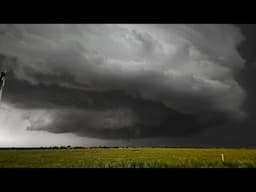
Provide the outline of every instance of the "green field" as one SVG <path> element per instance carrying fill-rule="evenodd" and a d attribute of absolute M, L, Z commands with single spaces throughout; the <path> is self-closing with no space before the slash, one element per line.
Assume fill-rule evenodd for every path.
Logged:
<path fill-rule="evenodd" d="M 203 149 L 181 148 L 90 148 L 86 149 L 31 149 L 27 150 L 9 149 L 0 150 L 0 167 L 3 168 L 177 168 L 210 168 L 214 167 L 218 168 L 227 167 L 243 168 L 244 167 L 256 167 L 256 149 Z M 222 161 L 221 154 L 224 153 L 224 162 Z"/>

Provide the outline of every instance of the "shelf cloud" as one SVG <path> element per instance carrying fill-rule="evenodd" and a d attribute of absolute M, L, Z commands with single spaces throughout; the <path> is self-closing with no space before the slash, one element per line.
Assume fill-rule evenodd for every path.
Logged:
<path fill-rule="evenodd" d="M 195 134 L 214 127 L 242 121 L 248 116 L 242 107 L 246 97 L 246 92 L 236 80 L 236 76 L 244 67 L 245 60 L 238 51 L 238 45 L 245 39 L 238 27 L 232 25 L 216 24 L 151 24 L 28 24 L 20 25 L 0 25 L 0 64 L 2 69 L 7 68 L 9 72 L 3 97 L 6 104 L 24 112 L 23 118 L 27 123 L 26 128 L 30 131 L 47 131 L 53 133 L 71 133 L 84 137 L 107 139 L 148 138 L 166 136 L 180 137 Z"/>

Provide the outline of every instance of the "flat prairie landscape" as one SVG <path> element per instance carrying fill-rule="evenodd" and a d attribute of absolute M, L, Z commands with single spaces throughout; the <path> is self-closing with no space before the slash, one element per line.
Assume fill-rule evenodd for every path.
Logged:
<path fill-rule="evenodd" d="M 230 149 L 220 148 L 216 149 L 210 148 L 209 149 L 205 148 L 202 149 L 198 148 L 92 148 L 76 149 L 69 148 L 65 149 L 0 149 L 0 167 L 3 168 L 249 168 L 256 167 L 256 149 Z M 224 157 L 223 160 L 222 153 Z"/>

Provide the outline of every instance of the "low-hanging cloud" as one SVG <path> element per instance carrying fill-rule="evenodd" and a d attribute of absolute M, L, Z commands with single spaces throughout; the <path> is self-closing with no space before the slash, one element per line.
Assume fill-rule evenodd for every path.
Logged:
<path fill-rule="evenodd" d="M 6 102 L 18 108 L 29 111 L 26 118 L 30 123 L 28 130 L 45 130 L 56 133 L 70 132 L 80 135 L 104 138 L 127 138 L 186 135 L 196 133 L 207 128 L 243 119 L 246 115 L 242 108 L 246 93 L 240 86 L 234 76 L 243 68 L 244 60 L 239 54 L 237 46 L 244 39 L 238 28 L 231 25 L 147 25 L 112 25 L 87 24 L 81 25 L 44 25 L 0 25 L 0 60 L 2 67 L 9 67 L 10 73 L 7 82 L 5 97 Z M 37 108 L 45 113 L 37 113 Z"/>

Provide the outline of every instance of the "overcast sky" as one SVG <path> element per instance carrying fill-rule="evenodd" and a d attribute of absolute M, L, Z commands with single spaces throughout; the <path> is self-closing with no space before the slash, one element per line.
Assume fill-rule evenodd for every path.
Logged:
<path fill-rule="evenodd" d="M 2 97 L 0 109 L 0 147 L 23 147 L 65 145 L 93 146 L 102 145 L 133 145 L 204 146 L 233 146 L 256 147 L 256 115 L 254 106 L 256 93 L 254 85 L 256 68 L 256 57 L 254 53 L 256 49 L 256 25 L 192 24 L 187 25 L 179 24 L 78 24 L 43 24 L 9 25 L 0 24 L 0 70 L 8 70 L 5 88 Z"/>

